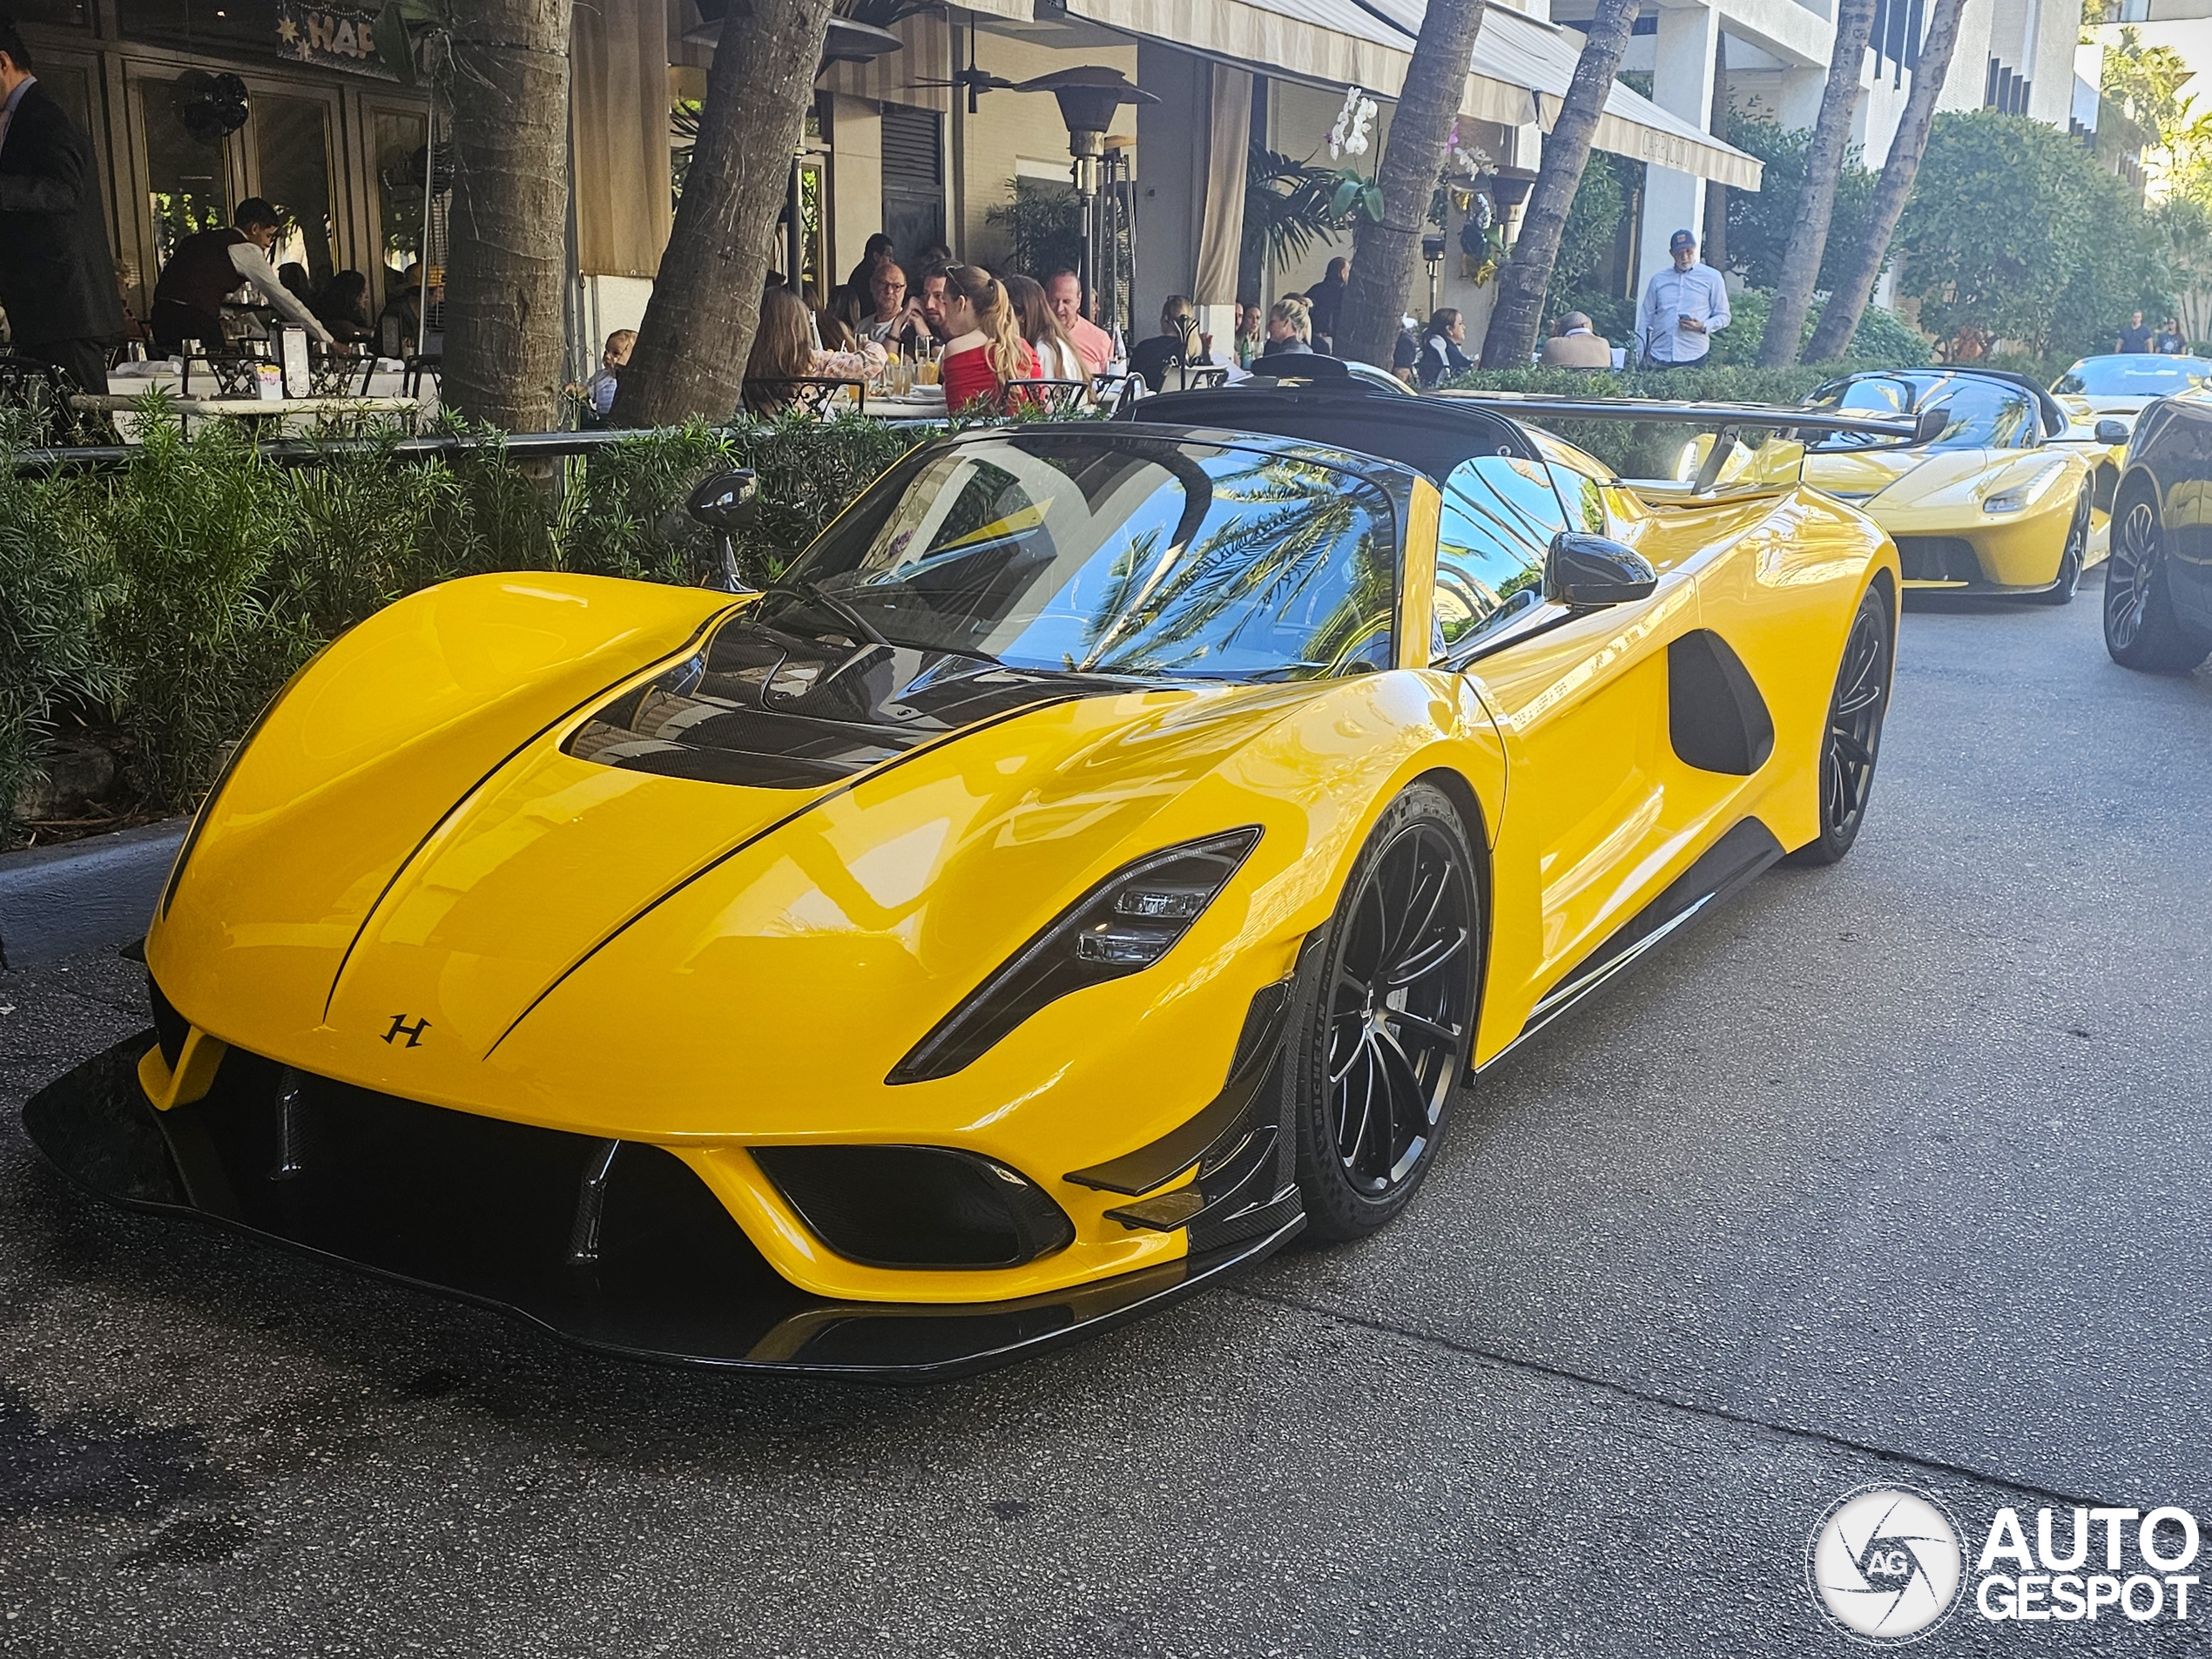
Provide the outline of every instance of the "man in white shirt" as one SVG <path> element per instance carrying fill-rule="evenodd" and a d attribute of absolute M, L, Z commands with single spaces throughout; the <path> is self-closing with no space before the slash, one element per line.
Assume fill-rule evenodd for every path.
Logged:
<path fill-rule="evenodd" d="M 165 262 L 156 287 L 150 320 L 159 348 L 165 355 L 178 355 L 186 340 L 198 340 L 207 351 L 221 351 L 225 345 L 219 309 L 226 298 L 241 287 L 251 287 L 266 304 L 326 347 L 333 341 L 330 333 L 281 282 L 267 257 L 280 229 L 280 215 L 268 201 L 250 197 L 238 205 L 232 228 L 201 232 L 180 240 Z"/>
<path fill-rule="evenodd" d="M 1662 368 L 1703 365 L 1710 349 L 1710 334 L 1728 327 L 1730 318 L 1724 280 L 1719 272 L 1696 261 L 1697 240 L 1689 229 L 1679 229 L 1670 237 L 1671 267 L 1656 273 L 1647 286 L 1638 316 L 1636 335 L 1643 367 Z"/>

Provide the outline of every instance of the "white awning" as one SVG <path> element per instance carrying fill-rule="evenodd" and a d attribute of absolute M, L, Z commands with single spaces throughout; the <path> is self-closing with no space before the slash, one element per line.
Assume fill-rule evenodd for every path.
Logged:
<path fill-rule="evenodd" d="M 1063 0 L 1066 14 L 1269 74 L 1340 86 L 1355 85 L 1392 98 L 1402 85 L 1426 8 L 1426 0 Z M 1508 126 L 1534 123 L 1548 132 L 1555 122 L 1581 50 L 1581 36 L 1495 3 L 1486 7 L 1463 98 L 1464 113 Z M 1761 163 L 1616 82 L 1611 90 L 1594 140 L 1598 148 L 1751 191 L 1760 187 Z M 1034 0 L 960 0 L 968 9 L 1026 21 L 1035 16 Z"/>

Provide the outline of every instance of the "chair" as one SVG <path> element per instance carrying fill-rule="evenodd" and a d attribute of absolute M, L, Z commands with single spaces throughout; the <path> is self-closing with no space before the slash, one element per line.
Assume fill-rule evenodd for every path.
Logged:
<path fill-rule="evenodd" d="M 57 369 L 44 361 L 0 351 L 0 407 L 26 411 L 43 422 L 58 428 L 65 425 L 71 413 L 66 400 L 70 388 Z"/>
<path fill-rule="evenodd" d="M 863 380 L 824 376 L 749 378 L 743 384 L 740 414 L 775 415 L 795 410 L 813 419 L 826 419 L 847 407 L 853 415 L 866 414 L 866 383 Z M 849 406 L 845 401 L 845 393 L 851 394 Z"/>
<path fill-rule="evenodd" d="M 1091 388 L 1088 381 L 1037 379 L 1010 381 L 1000 387 L 994 403 L 999 414 L 1005 415 L 1036 411 L 1055 418 L 1079 413 L 1088 407 Z"/>
<path fill-rule="evenodd" d="M 1185 363 L 1171 366 L 1163 376 L 1163 390 L 1171 380 L 1177 389 L 1217 389 L 1225 387 L 1229 381 L 1229 368 L 1220 366 L 1194 366 Z"/>
<path fill-rule="evenodd" d="M 402 395 L 421 399 L 422 381 L 427 374 L 435 381 L 442 378 L 442 353 L 426 353 L 421 355 L 405 359 L 404 377 L 402 382 Z"/>
<path fill-rule="evenodd" d="M 177 377 L 177 396 L 191 397 L 193 368 L 198 367 L 204 387 L 201 397 L 259 397 L 261 394 L 261 364 L 268 360 L 240 352 L 205 352 L 197 357 L 186 356 L 183 371 Z"/>

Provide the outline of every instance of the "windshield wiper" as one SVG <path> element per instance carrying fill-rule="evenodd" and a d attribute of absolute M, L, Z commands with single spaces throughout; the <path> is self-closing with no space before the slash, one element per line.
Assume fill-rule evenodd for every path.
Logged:
<path fill-rule="evenodd" d="M 811 603 L 847 625 L 867 644 L 891 648 L 892 643 L 849 604 L 805 578 L 786 577 L 764 590 L 766 593 L 789 596 Z"/>

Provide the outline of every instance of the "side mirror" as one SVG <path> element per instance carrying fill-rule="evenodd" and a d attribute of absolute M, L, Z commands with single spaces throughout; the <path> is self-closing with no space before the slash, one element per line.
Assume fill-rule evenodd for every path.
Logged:
<path fill-rule="evenodd" d="M 1578 608 L 1605 606 L 1647 598 L 1655 591 L 1658 577 L 1650 563 L 1633 549 L 1602 536 L 1568 531 L 1555 536 L 1548 548 L 1544 568 L 1543 598 Z"/>
<path fill-rule="evenodd" d="M 757 474 L 748 469 L 738 469 L 711 475 L 696 488 L 686 502 L 686 511 L 699 523 L 726 535 L 751 524 L 753 516 L 752 502 L 758 489 Z"/>
<path fill-rule="evenodd" d="M 1917 417 L 1913 444 L 1918 447 L 1931 444 L 1941 437 L 1952 423 L 1947 408 L 1939 406 L 1921 410 Z"/>
<path fill-rule="evenodd" d="M 2112 417 L 2105 417 L 2096 421 L 2094 429 L 2095 439 L 2099 443 L 2107 445 L 2120 445 L 2128 442 L 2129 438 L 2129 428 L 2124 421 Z"/>

